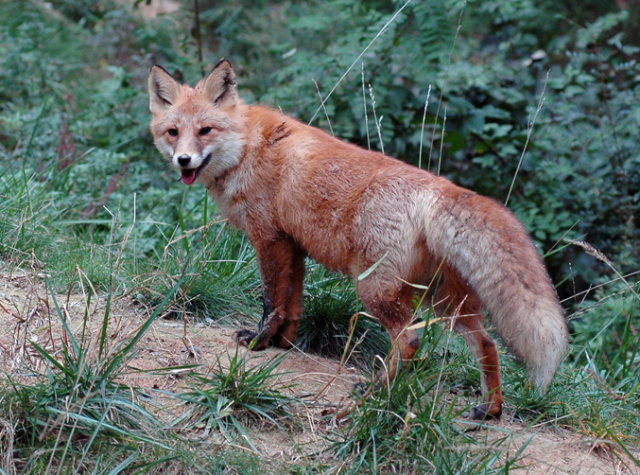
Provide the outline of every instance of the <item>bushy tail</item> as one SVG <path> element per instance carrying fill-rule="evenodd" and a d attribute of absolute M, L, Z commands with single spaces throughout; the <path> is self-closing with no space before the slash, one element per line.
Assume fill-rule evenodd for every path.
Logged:
<path fill-rule="evenodd" d="M 488 313 L 501 338 L 526 365 L 529 377 L 536 386 L 545 391 L 562 360 L 568 344 L 568 332 L 563 312 L 550 279 L 536 248 L 521 224 L 509 210 L 494 200 L 468 192 L 461 192 L 453 199 L 430 201 L 425 222 L 427 243 L 432 253 L 439 258 L 445 258 L 448 265 L 452 266 L 475 293 L 483 307 Z"/>

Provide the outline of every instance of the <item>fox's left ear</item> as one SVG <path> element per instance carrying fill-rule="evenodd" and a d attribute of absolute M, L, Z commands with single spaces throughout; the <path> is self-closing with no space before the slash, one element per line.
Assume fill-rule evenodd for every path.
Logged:
<path fill-rule="evenodd" d="M 236 103 L 238 99 L 236 80 L 235 74 L 231 63 L 227 60 L 221 60 L 214 68 L 202 85 L 202 93 L 212 102 L 217 105 L 232 105 Z"/>

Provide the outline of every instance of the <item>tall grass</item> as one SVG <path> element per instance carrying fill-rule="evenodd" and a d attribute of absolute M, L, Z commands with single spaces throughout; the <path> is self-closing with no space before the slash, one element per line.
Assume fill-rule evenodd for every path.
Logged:
<path fill-rule="evenodd" d="M 260 280 L 253 249 L 247 239 L 241 233 L 227 229 L 224 222 L 214 223 L 190 232 L 173 237 L 166 246 L 164 255 L 158 256 L 153 265 L 154 269 L 140 285 L 141 289 L 149 294 L 152 302 L 157 303 L 174 284 L 175 277 L 181 267 L 187 265 L 187 279 L 174 300 L 169 315 L 176 317 L 192 317 L 200 320 L 211 319 L 230 322 L 241 321 L 248 319 L 253 323 L 252 315 L 257 315 L 260 310 Z M 189 248 L 183 247 L 182 242 L 192 242 Z"/>

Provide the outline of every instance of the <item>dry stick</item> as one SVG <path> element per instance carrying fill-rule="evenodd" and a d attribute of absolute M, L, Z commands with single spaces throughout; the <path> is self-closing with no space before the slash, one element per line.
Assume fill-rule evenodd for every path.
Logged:
<path fill-rule="evenodd" d="M 443 149 L 444 137 L 446 122 L 446 120 L 447 108 L 445 107 L 443 122 L 441 134 L 441 139 L 438 163 L 437 175 L 440 176 Z"/>
<path fill-rule="evenodd" d="M 372 108 L 375 122 L 380 142 L 381 150 L 381 151 L 384 155 L 384 146 L 382 137 L 381 132 L 381 123 L 383 116 L 380 117 L 379 121 L 378 121 L 375 108 L 375 98 L 373 92 L 372 86 L 369 83 L 369 91 L 372 103 Z"/>
<path fill-rule="evenodd" d="M 362 84 L 363 98 L 364 110 L 365 124 L 367 139 L 368 150 L 371 150 L 369 128 L 367 111 L 366 100 L 365 88 L 364 73 L 364 63 L 362 63 Z M 424 122 L 423 120 L 423 124 L 424 126 Z"/>
<path fill-rule="evenodd" d="M 583 297 L 578 305 L 581 307 L 584 303 L 585 300 L 588 295 L 588 293 L 592 290 L 593 286 L 593 284 L 590 284 L 588 289 L 585 292 L 583 296 Z M 578 295 L 575 292 L 575 281 L 574 284 L 574 295 Z M 572 269 L 571 272 L 573 272 Z"/>
<path fill-rule="evenodd" d="M 383 27 L 353 62 L 347 70 L 336 83 L 329 93 L 324 99 L 320 107 L 316 111 L 310 120 L 309 125 L 314 120 L 321 109 L 332 94 L 336 90 L 338 86 L 344 79 L 355 65 L 362 57 L 366 52 L 381 35 L 386 31 L 389 26 L 404 9 L 412 0 L 408 0 L 392 17 Z"/>
<path fill-rule="evenodd" d="M 353 345 L 348 355 L 346 355 L 348 347 L 350 344 L 350 339 L 348 341 L 342 356 L 339 368 L 333 373 L 332 377 L 318 393 L 312 398 L 315 403 L 333 383 L 336 379 L 345 363 L 351 359 L 354 353 L 362 343 L 367 335 L 366 330 Z M 293 345 L 293 349 L 308 357 L 309 355 L 303 351 L 297 346 Z M 355 328 L 350 327 L 349 335 L 352 339 Z M 329 373 L 317 372 L 315 373 L 307 373 L 308 375 L 313 374 L 320 374 L 325 375 Z M 308 396 L 312 396 L 311 392 Z"/>
<path fill-rule="evenodd" d="M 549 70 L 547 73 L 536 112 L 535 113 L 532 122 L 529 123 L 527 136 L 523 150 L 515 173 L 509 190 L 508 195 L 505 201 L 505 207 L 507 206 L 519 171 L 531 137 L 537 116 L 542 108 L 544 101 L 544 95 L 546 88 L 549 76 Z"/>
<path fill-rule="evenodd" d="M 324 102 L 322 102 L 322 97 L 317 83 L 313 77 L 312 80 L 314 84 L 315 84 L 318 95 L 321 101 L 321 107 L 323 108 L 325 115 L 326 119 L 327 119 L 330 130 L 333 136 L 335 137 L 335 134 L 332 128 L 332 126 Z"/>
<path fill-rule="evenodd" d="M 609 294 L 601 298 L 591 306 L 581 308 L 577 310 L 567 317 L 570 321 L 574 319 L 581 315 L 598 308 L 606 302 L 607 300 L 618 297 L 622 298 L 627 291 L 626 289 L 622 289 L 622 290 Z M 590 290 L 594 290 L 592 285 Z M 602 333 L 603 330 L 600 330 L 599 334 Z M 581 304 L 584 300 L 584 297 L 581 302 Z"/>
<path fill-rule="evenodd" d="M 462 17 L 468 0 L 465 0 L 460 14 L 457 28 L 449 58 L 448 64 L 446 70 L 437 109 L 435 116 L 434 127 L 434 132 L 432 135 L 428 164 L 427 170 L 430 170 L 430 166 L 432 155 L 433 148 L 435 137 L 435 131 L 437 124 L 439 112 L 442 103 L 444 91 L 445 91 L 449 71 L 452 60 L 452 56 L 456 46 L 457 40 L 461 27 L 461 23 Z"/>
<path fill-rule="evenodd" d="M 420 141 L 419 156 L 419 161 L 418 168 L 421 168 L 422 161 L 423 145 L 423 141 L 425 126 L 426 116 L 428 104 L 430 96 L 431 89 L 431 85 L 429 85 L 427 96 L 423 113 Z"/>

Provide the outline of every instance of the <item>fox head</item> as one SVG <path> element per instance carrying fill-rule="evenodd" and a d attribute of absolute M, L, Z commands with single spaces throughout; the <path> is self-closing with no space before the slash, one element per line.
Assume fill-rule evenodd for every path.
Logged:
<path fill-rule="evenodd" d="M 154 137 L 154 143 L 167 161 L 181 172 L 182 181 L 187 185 L 193 184 L 200 176 L 212 178 L 220 176 L 240 162 L 245 147 L 239 129 L 242 102 L 238 96 L 234 70 L 228 61 L 222 59 L 209 75 L 198 83 L 195 88 L 180 84 L 163 68 L 156 65 L 152 67 L 149 78 L 150 110 L 152 114 L 151 130 Z"/>

